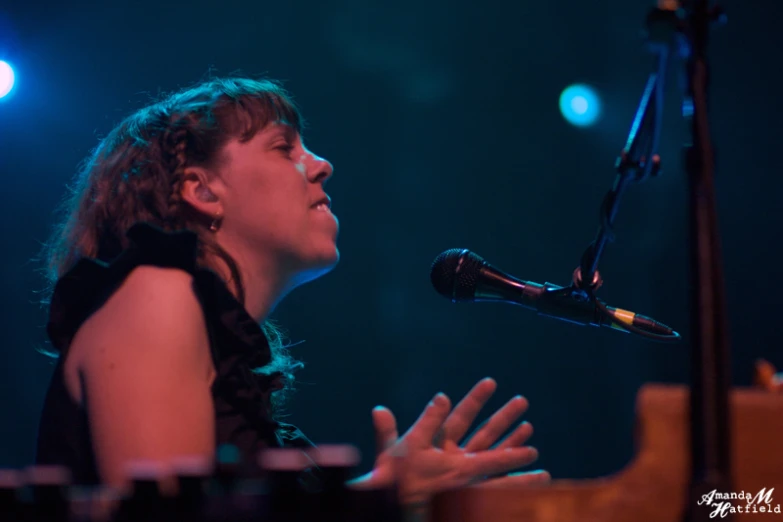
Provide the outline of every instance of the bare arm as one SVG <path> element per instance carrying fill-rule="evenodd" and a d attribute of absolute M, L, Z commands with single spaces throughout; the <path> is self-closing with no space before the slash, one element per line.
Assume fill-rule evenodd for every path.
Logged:
<path fill-rule="evenodd" d="M 200 456 L 211 460 L 214 453 L 214 414 L 210 388 L 214 373 L 202 310 L 192 288 L 192 276 L 180 270 L 143 266 L 134 270 L 124 283 L 102 308 L 82 326 L 71 347 L 77 357 L 84 404 L 87 410 L 99 475 L 104 483 L 121 488 L 127 485 L 125 474 L 127 463 L 140 460 L 153 460 L 165 465 L 180 456 Z"/>

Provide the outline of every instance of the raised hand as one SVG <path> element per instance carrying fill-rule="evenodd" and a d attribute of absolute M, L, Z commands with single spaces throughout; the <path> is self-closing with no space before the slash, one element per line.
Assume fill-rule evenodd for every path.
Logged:
<path fill-rule="evenodd" d="M 491 447 L 502 448 L 521 446 L 529 439 L 533 432 L 532 425 L 526 422 L 521 423 L 511 434 L 498 444 L 498 440 L 527 409 L 529 405 L 526 399 L 521 396 L 516 396 L 509 401 L 478 428 L 461 447 L 466 451 L 471 452 L 485 450 Z M 437 436 L 435 442 L 439 447 L 458 446 L 470 427 L 474 422 L 479 412 L 496 390 L 497 386 L 495 381 L 489 377 L 476 384 L 473 388 L 450 413 Z"/>
<path fill-rule="evenodd" d="M 426 500 L 434 492 L 480 482 L 491 476 L 503 475 L 534 462 L 538 456 L 537 449 L 523 445 L 533 432 L 529 423 L 523 423 L 504 439 L 498 442 L 499 438 L 527 408 L 527 401 L 521 397 L 515 397 L 494 414 L 460 446 L 459 441 L 463 438 L 479 411 L 497 388 L 493 379 L 485 379 L 478 383 L 452 411 L 450 400 L 443 394 L 438 393 L 403 437 L 399 439 L 395 417 L 389 409 L 380 406 L 373 411 L 378 454 L 369 482 L 378 485 L 391 483 L 396 476 L 399 481 L 403 502 L 416 503 Z M 498 480 L 519 485 L 542 483 L 550 480 L 547 472 L 508 475 Z"/>

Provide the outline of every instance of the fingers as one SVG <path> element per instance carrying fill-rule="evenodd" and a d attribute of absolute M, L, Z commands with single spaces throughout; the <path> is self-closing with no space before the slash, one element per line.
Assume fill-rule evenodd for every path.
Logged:
<path fill-rule="evenodd" d="M 516 429 L 499 443 L 496 447 L 496 449 L 505 449 L 505 448 L 521 446 L 527 442 L 533 434 L 533 425 L 527 422 L 522 422 Z"/>
<path fill-rule="evenodd" d="M 487 450 L 477 453 L 466 453 L 464 459 L 464 472 L 469 477 L 498 475 L 508 473 L 516 469 L 529 465 L 537 460 L 538 456 L 538 452 L 535 448 L 529 447 L 511 447 L 513 448 Z"/>
<path fill-rule="evenodd" d="M 487 480 L 477 484 L 477 487 L 521 487 L 543 485 L 551 483 L 551 476 L 547 471 L 541 470 L 521 473 L 514 473 L 500 477 Z"/>
<path fill-rule="evenodd" d="M 432 442 L 436 435 L 441 429 L 443 424 L 447 417 L 451 408 L 451 403 L 447 396 L 442 393 L 438 393 L 428 405 L 416 421 L 408 431 L 404 437 L 408 444 L 413 448 L 426 448 L 431 447 Z"/>
<path fill-rule="evenodd" d="M 373 423 L 375 428 L 376 440 L 376 451 L 378 455 L 394 445 L 398 438 L 398 432 L 395 418 L 393 414 L 389 409 L 382 406 L 377 406 L 372 413 Z"/>
<path fill-rule="evenodd" d="M 518 396 L 510 400 L 500 409 L 495 413 L 471 436 L 469 440 L 464 446 L 465 450 L 471 452 L 480 451 L 491 447 L 527 409 L 529 405 L 528 401 L 524 397 Z"/>
<path fill-rule="evenodd" d="M 479 412 L 494 393 L 497 387 L 496 382 L 490 378 L 485 378 L 478 382 L 453 410 L 445 422 L 443 428 L 443 432 L 439 434 L 439 439 L 448 440 L 459 442 L 464 436 L 475 420 Z"/>

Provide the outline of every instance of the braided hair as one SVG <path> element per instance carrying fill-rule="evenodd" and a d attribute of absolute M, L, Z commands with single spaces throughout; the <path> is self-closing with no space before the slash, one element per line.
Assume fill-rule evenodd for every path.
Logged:
<path fill-rule="evenodd" d="M 48 305 L 56 282 L 84 256 L 109 262 L 129 246 L 126 233 L 135 222 L 145 221 L 167 231 L 190 230 L 199 236 L 198 264 L 208 267 L 215 257 L 220 258 L 228 268 L 240 302 L 244 304 L 244 291 L 237 262 L 217 244 L 209 230 L 211 218 L 197 212 L 181 198 L 184 168 L 191 166 L 212 167 L 219 161 L 219 152 L 230 139 L 249 140 L 269 123 L 282 120 L 300 132 L 304 123 L 298 109 L 287 92 L 276 81 L 241 78 L 215 78 L 167 96 L 127 117 L 103 139 L 81 166 L 60 209 L 63 217 L 44 246 L 47 282 L 43 304 Z M 266 375 L 276 375 L 271 407 L 278 410 L 291 386 L 293 371 L 302 365 L 288 355 L 281 332 L 268 320 L 262 326 L 272 349 L 272 362 L 257 372 Z"/>

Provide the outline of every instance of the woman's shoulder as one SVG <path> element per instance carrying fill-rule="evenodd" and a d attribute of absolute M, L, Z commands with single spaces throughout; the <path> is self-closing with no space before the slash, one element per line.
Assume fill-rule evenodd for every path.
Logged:
<path fill-rule="evenodd" d="M 102 352 L 117 351 L 118 355 L 128 353 L 138 358 L 149 351 L 165 357 L 168 352 L 179 350 L 192 350 L 194 346 L 206 344 L 207 336 L 201 305 L 194 288 L 194 276 L 183 269 L 150 265 L 138 265 L 131 270 L 119 285 L 79 327 L 71 342 L 71 350 L 81 351 L 76 358 L 83 358 L 85 347 L 88 352 L 98 345 Z M 177 356 L 173 352 L 168 356 Z"/>
<path fill-rule="evenodd" d="M 110 332 L 135 331 L 137 328 L 146 332 L 162 326 L 175 327 L 179 325 L 190 327 L 201 315 L 201 309 L 193 286 L 195 277 L 183 269 L 150 265 L 140 265 L 133 268 L 102 305 L 85 323 L 93 328 L 108 328 Z"/>
<path fill-rule="evenodd" d="M 82 258 L 56 282 L 49 308 L 48 334 L 55 349 L 61 353 L 68 349 L 73 337 L 83 324 L 111 301 L 114 309 L 128 307 L 127 313 L 136 313 L 135 307 L 144 305 L 145 300 L 153 299 L 158 294 L 157 300 L 166 299 L 191 298 L 192 276 L 196 271 L 197 241 L 194 232 L 167 232 L 146 223 L 137 223 L 127 232 L 131 245 L 109 263 L 91 258 Z M 115 294 L 120 294 L 122 298 L 115 298 Z"/>
<path fill-rule="evenodd" d="M 103 373 L 108 368 L 138 368 L 137 376 L 141 378 L 154 367 L 164 371 L 182 371 L 189 367 L 208 381 L 214 377 L 207 332 L 199 301 L 193 289 L 193 275 L 178 269 L 144 265 L 132 270 L 117 290 L 78 328 L 69 347 L 65 370 L 74 380 L 68 379 L 70 393 L 81 403 L 82 391 L 78 381 L 86 375 Z M 133 377 L 130 370 L 126 375 Z"/>
<path fill-rule="evenodd" d="M 111 302 L 116 303 L 112 306 L 120 308 L 123 312 L 131 314 L 142 312 L 149 306 L 156 307 L 171 307 L 181 301 L 191 301 L 196 298 L 193 289 L 193 274 L 179 268 L 150 265 L 135 266 L 127 275 L 107 302 L 107 306 Z M 178 310 L 171 309 L 170 313 L 176 313 Z"/>

